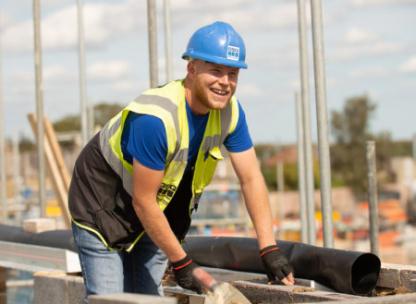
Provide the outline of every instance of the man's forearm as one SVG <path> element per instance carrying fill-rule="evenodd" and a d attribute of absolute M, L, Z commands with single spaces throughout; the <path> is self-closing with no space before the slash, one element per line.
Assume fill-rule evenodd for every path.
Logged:
<path fill-rule="evenodd" d="M 248 212 L 252 221 L 257 234 L 258 241 L 260 249 L 270 245 L 275 244 L 275 240 L 273 232 L 271 211 L 269 201 L 267 189 L 265 185 L 263 177 L 259 176 L 258 178 L 254 178 L 241 184 L 244 197 Z"/>
<path fill-rule="evenodd" d="M 134 203 L 134 208 L 146 232 L 157 246 L 164 251 L 170 261 L 174 262 L 184 258 L 186 254 L 176 237 L 171 229 L 166 217 L 157 204 L 155 200 L 154 202 Z"/>

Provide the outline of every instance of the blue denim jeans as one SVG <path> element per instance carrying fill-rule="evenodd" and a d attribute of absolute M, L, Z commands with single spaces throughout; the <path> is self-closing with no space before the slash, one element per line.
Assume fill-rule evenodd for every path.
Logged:
<path fill-rule="evenodd" d="M 167 266 L 167 257 L 152 241 L 149 237 L 145 234 L 140 241 L 130 253 L 122 251 L 109 251 L 96 235 L 73 224 L 71 224 L 75 242 L 78 248 L 81 267 L 87 296 L 94 294 L 105 294 L 126 292 L 159 295 L 163 295 L 163 290 L 161 285 L 161 281 Z"/>

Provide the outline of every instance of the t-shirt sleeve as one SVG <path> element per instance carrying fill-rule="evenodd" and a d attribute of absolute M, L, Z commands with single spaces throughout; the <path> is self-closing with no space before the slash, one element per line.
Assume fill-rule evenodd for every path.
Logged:
<path fill-rule="evenodd" d="M 252 147 L 253 145 L 249 132 L 246 120 L 245 113 L 240 103 L 238 101 L 239 112 L 239 116 L 237 124 L 235 130 L 226 137 L 224 144 L 229 152 L 242 152 Z"/>
<path fill-rule="evenodd" d="M 163 170 L 165 166 L 167 151 L 167 141 L 165 128 L 163 122 L 157 117 L 149 115 L 136 115 L 130 119 L 129 136 L 126 147 L 128 153 L 135 159 L 145 166 L 155 170 Z"/>

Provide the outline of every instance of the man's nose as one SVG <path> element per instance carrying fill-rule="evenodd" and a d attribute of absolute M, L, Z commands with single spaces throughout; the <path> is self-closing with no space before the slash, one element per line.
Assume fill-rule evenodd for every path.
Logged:
<path fill-rule="evenodd" d="M 221 84 L 228 85 L 230 80 L 229 77 L 228 73 L 223 73 L 219 78 L 219 83 Z"/>

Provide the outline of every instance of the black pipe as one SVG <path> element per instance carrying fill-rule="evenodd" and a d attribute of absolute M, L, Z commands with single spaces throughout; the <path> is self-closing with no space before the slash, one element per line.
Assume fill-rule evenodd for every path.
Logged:
<path fill-rule="evenodd" d="M 369 253 L 323 248 L 300 243 L 284 241 L 278 241 L 278 245 L 283 254 L 287 257 L 294 269 L 294 273 L 296 277 L 315 281 L 331 288 L 338 292 L 363 295 L 367 294 L 375 288 L 380 271 L 381 263 L 376 255 Z M 241 271 L 265 273 L 259 254 L 259 250 L 257 240 L 252 238 L 224 237 L 186 237 L 183 247 L 195 262 L 203 266 Z"/>
<path fill-rule="evenodd" d="M 296 277 L 305 279 L 314 280 L 339 292 L 365 295 L 375 288 L 380 271 L 381 264 L 379 259 L 375 254 L 317 247 L 300 243 L 282 241 L 278 241 L 278 245 L 293 267 Z M 199 264 L 203 266 L 241 271 L 265 273 L 258 253 L 259 251 L 257 240 L 252 238 L 222 237 L 187 237 L 184 244 L 184 248 L 191 257 Z M 22 228 L 0 224 L 0 241 L 5 241 L 72 250 L 78 252 L 73 240 L 71 230 L 59 230 L 36 233 L 25 232 Z"/>
<path fill-rule="evenodd" d="M 77 248 L 74 242 L 71 230 L 59 230 L 47 231 L 39 233 L 33 233 L 24 231 L 21 227 L 12 226 L 0 224 L 0 241 L 28 244 L 42 246 L 64 249 L 71 250 L 77 253 Z"/>

